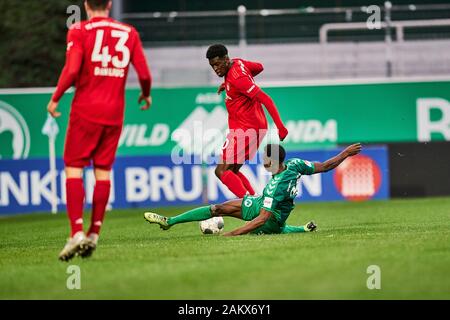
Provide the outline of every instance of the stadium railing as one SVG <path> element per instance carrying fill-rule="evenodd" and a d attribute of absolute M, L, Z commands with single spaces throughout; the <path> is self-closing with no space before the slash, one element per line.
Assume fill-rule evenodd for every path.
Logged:
<path fill-rule="evenodd" d="M 141 32 L 155 77 L 155 84 L 161 86 L 188 86 L 217 84 L 217 80 L 204 60 L 204 52 L 210 43 L 223 42 L 229 47 L 231 55 L 262 61 L 266 68 L 260 80 L 267 82 L 332 79 L 352 79 L 382 77 L 441 76 L 450 74 L 450 59 L 444 54 L 450 46 L 450 4 L 418 4 L 414 5 L 395 5 L 391 7 L 379 7 L 381 20 L 379 29 L 368 30 L 367 23 L 370 11 L 368 7 L 308 8 L 248 10 L 243 6 L 233 10 L 217 11 L 155 12 L 127 13 L 122 14 L 123 19 L 136 25 Z M 130 81 L 134 86 L 138 84 L 135 74 L 131 74 Z M 183 69 L 173 63 L 183 58 Z"/>
<path fill-rule="evenodd" d="M 162 46 L 205 45 L 215 41 L 225 42 L 231 44 L 245 43 L 256 44 L 314 42 L 319 42 L 319 30 L 323 24 L 332 23 L 343 23 L 366 22 L 370 14 L 369 6 L 328 8 L 308 7 L 303 8 L 247 10 L 244 6 L 240 6 L 234 10 L 212 11 L 188 11 L 121 13 L 120 18 L 137 26 L 141 33 L 145 44 L 151 47 Z M 392 21 L 403 20 L 426 20 L 447 19 L 450 15 L 450 4 L 412 4 L 410 5 L 394 5 L 388 10 L 383 7 L 379 7 L 382 20 L 390 13 Z M 384 32 L 376 32 L 372 29 L 365 32 L 336 33 L 331 39 L 343 39 L 355 41 L 378 41 L 384 39 Z M 432 30 L 414 29 L 409 32 L 409 39 L 432 38 L 436 39 L 449 38 L 450 27 L 445 26 Z"/>

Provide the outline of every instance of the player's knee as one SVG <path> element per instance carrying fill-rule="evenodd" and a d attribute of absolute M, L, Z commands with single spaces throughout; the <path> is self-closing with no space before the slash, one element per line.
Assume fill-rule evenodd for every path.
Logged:
<path fill-rule="evenodd" d="M 83 177 L 83 169 L 81 168 L 79 168 L 67 166 L 65 169 L 66 178 L 74 178 L 78 179 Z"/>
<path fill-rule="evenodd" d="M 221 216 L 225 211 L 224 208 L 224 206 L 219 204 L 220 205 L 212 205 L 211 208 L 211 213 L 213 217 Z"/>
<path fill-rule="evenodd" d="M 224 172 L 224 169 L 220 167 L 216 167 L 215 172 L 216 177 L 220 179 L 221 179 L 222 176 Z"/>
<path fill-rule="evenodd" d="M 94 173 L 96 180 L 100 180 L 103 181 L 110 180 L 110 170 L 106 170 L 97 168 L 95 168 Z"/>

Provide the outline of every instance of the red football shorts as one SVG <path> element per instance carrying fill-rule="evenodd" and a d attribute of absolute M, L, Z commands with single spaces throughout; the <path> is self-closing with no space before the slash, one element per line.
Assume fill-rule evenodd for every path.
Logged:
<path fill-rule="evenodd" d="M 265 129 L 258 130 L 254 129 L 249 129 L 245 130 L 239 129 L 234 130 L 230 130 L 230 132 L 227 136 L 226 140 L 222 148 L 222 162 L 229 164 L 244 164 L 246 160 L 250 160 L 253 159 L 257 152 L 260 145 L 266 134 L 267 130 Z"/>
<path fill-rule="evenodd" d="M 82 168 L 90 165 L 92 160 L 94 168 L 105 170 L 111 170 L 114 162 L 117 149 L 122 129 L 122 126 L 111 126 L 99 124 L 86 120 L 75 114 L 71 114 L 66 139 L 64 151 L 64 159 L 65 165 L 69 167 Z"/>

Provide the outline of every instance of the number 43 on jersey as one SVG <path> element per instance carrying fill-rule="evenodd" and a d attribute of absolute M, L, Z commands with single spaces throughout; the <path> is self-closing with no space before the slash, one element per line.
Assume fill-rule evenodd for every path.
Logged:
<path fill-rule="evenodd" d="M 112 62 L 113 67 L 120 69 L 126 68 L 130 61 L 130 52 L 129 48 L 125 45 L 129 37 L 129 33 L 123 31 L 115 30 L 111 30 L 111 37 L 119 39 L 115 47 L 115 53 L 122 53 L 122 60 L 117 55 L 112 57 L 109 53 L 109 47 L 107 46 L 102 47 L 104 36 L 105 30 L 97 30 L 95 44 L 91 59 L 93 63 L 94 62 L 101 62 L 103 68 L 108 67 L 109 63 Z"/>

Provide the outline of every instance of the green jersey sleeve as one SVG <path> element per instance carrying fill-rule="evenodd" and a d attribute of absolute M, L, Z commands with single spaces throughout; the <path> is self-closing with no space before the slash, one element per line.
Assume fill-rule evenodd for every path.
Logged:
<path fill-rule="evenodd" d="M 303 175 L 310 175 L 314 174 L 315 170 L 314 163 L 304 160 L 297 158 L 293 158 L 295 159 L 290 159 L 287 164 L 294 169 L 294 170 Z"/>

